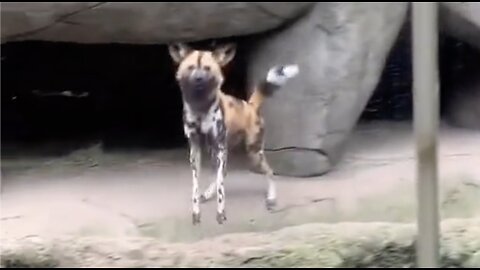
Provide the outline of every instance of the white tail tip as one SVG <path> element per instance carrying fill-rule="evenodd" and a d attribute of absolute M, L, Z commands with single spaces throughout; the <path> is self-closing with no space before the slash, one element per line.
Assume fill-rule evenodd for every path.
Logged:
<path fill-rule="evenodd" d="M 299 72 L 299 66 L 295 64 L 291 64 L 293 65 L 285 65 L 275 66 L 270 69 L 268 73 L 266 78 L 267 82 L 278 85 L 283 85 L 290 79 L 296 76 Z"/>
<path fill-rule="evenodd" d="M 288 66 L 284 66 L 283 71 L 286 77 L 292 78 L 296 76 L 299 72 L 299 68 L 298 65 L 286 65 Z"/>

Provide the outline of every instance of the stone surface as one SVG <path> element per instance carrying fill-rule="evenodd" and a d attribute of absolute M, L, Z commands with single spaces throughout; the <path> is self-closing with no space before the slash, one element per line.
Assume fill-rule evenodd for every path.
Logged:
<path fill-rule="evenodd" d="M 266 181 L 262 175 L 248 172 L 248 160 L 242 155 L 230 155 L 226 183 L 228 223 L 220 227 L 215 220 L 216 205 L 214 200 L 202 205 L 202 225 L 192 230 L 191 215 L 191 172 L 188 160 L 188 148 L 170 150 L 148 151 L 144 149 L 126 148 L 102 152 L 102 144 L 84 145 L 56 142 L 25 146 L 2 144 L 2 183 L 0 201 L 0 244 L 2 238 L 21 238 L 35 235 L 55 237 L 65 235 L 94 236 L 122 238 L 132 236 L 154 237 L 159 241 L 192 241 L 230 233 L 272 230 L 287 226 L 313 222 L 378 221 L 412 222 L 416 221 L 415 174 L 416 162 L 412 123 L 371 122 L 358 124 L 351 136 L 348 151 L 336 171 L 320 177 L 300 179 L 292 177 L 276 177 L 278 203 L 274 212 L 267 211 L 264 204 Z M 439 184 L 439 207 L 443 218 L 461 218 L 480 217 L 480 169 L 480 146 L 480 137 L 476 131 L 442 126 L 439 131 L 440 148 L 438 159 L 441 169 L 442 180 Z M 205 162 L 199 181 L 202 189 L 206 188 L 215 177 L 215 171 Z"/>
<path fill-rule="evenodd" d="M 441 23 L 443 30 L 444 30 L 451 35 L 461 40 L 470 43 L 480 49 L 480 2 L 443 2 L 440 7 L 441 15 Z"/>
<path fill-rule="evenodd" d="M 299 16 L 314 3 L 289 2 L 281 3 L 214 2 L 208 3 L 170 3 L 166 2 L 146 3 L 82 2 L 57 3 L 53 2 L 31 3 L 1 3 L 1 36 L 2 42 L 25 40 L 39 40 L 90 43 L 134 43 L 138 44 L 153 43 L 164 43 L 176 40 L 197 40 L 251 34 L 273 29 Z"/>
<path fill-rule="evenodd" d="M 267 149 L 274 150 L 266 152 L 271 164 L 277 174 L 296 176 L 309 176 L 322 174 L 330 170 L 340 159 L 345 148 L 346 140 L 377 84 L 389 52 L 405 19 L 408 3 L 318 3 L 312 11 L 287 28 L 267 36 L 252 53 L 250 61 L 249 74 L 250 83 L 263 77 L 270 66 L 281 63 L 297 63 L 300 67 L 300 74 L 273 97 L 267 101 L 263 111 L 266 118 Z"/>

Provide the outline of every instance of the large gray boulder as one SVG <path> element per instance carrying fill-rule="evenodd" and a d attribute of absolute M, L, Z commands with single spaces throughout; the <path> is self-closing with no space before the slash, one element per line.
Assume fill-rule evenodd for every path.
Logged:
<path fill-rule="evenodd" d="M 134 44 L 163 43 L 181 40 L 188 41 L 253 34 L 273 29 L 299 16 L 310 8 L 314 3 L 291 2 L 279 3 L 255 3 L 241 2 L 179 3 L 167 2 L 149 3 L 83 2 L 66 2 L 62 3 L 50 2 L 7 3 L 1 2 L 1 39 L 2 43 L 10 41 L 35 40 L 58 41 L 84 43 L 130 43 Z"/>
<path fill-rule="evenodd" d="M 295 176 L 308 176 L 319 175 L 331 170 L 340 159 L 346 145 L 346 141 L 378 82 L 389 52 L 406 17 L 407 3 L 328 3 L 317 3 L 312 11 L 289 27 L 268 36 L 253 51 L 250 59 L 249 76 L 252 82 L 264 77 L 269 67 L 281 63 L 299 63 L 301 73 L 272 98 L 266 101 L 263 111 L 266 118 L 266 138 L 267 157 L 276 174 Z"/>
<path fill-rule="evenodd" d="M 442 2 L 440 7 L 441 21 L 440 19 L 441 26 L 444 31 L 460 40 L 464 41 L 480 49 L 480 2 Z"/>

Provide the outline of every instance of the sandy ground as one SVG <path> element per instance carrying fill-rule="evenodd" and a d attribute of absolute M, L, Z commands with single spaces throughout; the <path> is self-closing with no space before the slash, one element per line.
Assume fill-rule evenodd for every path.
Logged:
<path fill-rule="evenodd" d="M 1 201 L 1 238 L 15 238 L 37 235 L 45 237 L 62 235 L 95 236 L 142 236 L 153 237 L 163 241 L 190 241 L 231 232 L 274 230 L 290 225 L 319 221 L 325 222 L 348 221 L 412 221 L 415 217 L 415 165 L 413 139 L 409 123 L 376 123 L 360 125 L 351 139 L 349 150 L 341 164 L 332 172 L 322 177 L 310 178 L 277 177 L 279 206 L 273 214 L 266 211 L 263 198 L 266 184 L 262 176 L 246 170 L 241 158 L 237 158 L 230 166 L 226 186 L 227 223 L 219 226 L 215 220 L 215 201 L 202 205 L 202 222 L 200 226 L 192 227 L 190 210 L 191 174 L 187 159 L 187 149 L 179 149 L 167 151 L 104 153 L 97 146 L 78 150 L 64 156 L 31 156 L 3 157 L 2 162 Z M 443 127 L 440 138 L 440 204 L 442 208 L 442 218 L 480 216 L 480 132 Z M 201 176 L 202 186 L 206 187 L 214 178 L 209 166 L 205 166 Z"/>

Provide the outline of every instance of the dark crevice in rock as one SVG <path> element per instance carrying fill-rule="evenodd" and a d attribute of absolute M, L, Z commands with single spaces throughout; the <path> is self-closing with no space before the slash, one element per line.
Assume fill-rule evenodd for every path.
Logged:
<path fill-rule="evenodd" d="M 328 36 L 332 36 L 334 33 L 335 32 L 331 30 L 323 25 L 319 23 L 318 23 L 314 25 L 316 26 L 315 27 L 326 33 Z"/>
<path fill-rule="evenodd" d="M 262 4 L 256 3 L 252 3 L 259 11 L 267 15 L 280 21 L 288 20 L 290 18 L 286 18 L 272 12 L 261 5 Z"/>
<path fill-rule="evenodd" d="M 69 22 L 68 19 L 69 18 L 82 12 L 96 8 L 109 2 L 100 2 L 76 11 L 71 12 L 61 16 L 54 21 L 49 24 L 39 28 L 27 31 L 27 32 L 15 34 L 16 35 L 6 36 L 3 40 L 14 41 L 27 36 L 33 35 L 46 30 L 58 23 L 77 24 L 79 23 Z"/>
<path fill-rule="evenodd" d="M 304 9 L 301 11 L 295 16 L 287 17 L 277 14 L 266 8 L 260 3 L 256 3 L 252 2 L 250 3 L 255 6 L 258 10 L 265 14 L 282 22 L 284 22 L 281 24 L 287 25 L 298 19 L 303 17 L 309 12 L 313 9 L 314 4 L 310 3 L 312 5 L 306 5 Z M 273 31 L 277 30 L 274 28 L 275 29 L 270 29 Z M 261 34 L 263 33 L 259 33 L 257 34 Z"/>
<path fill-rule="evenodd" d="M 288 151 L 292 150 L 299 151 L 306 151 L 315 152 L 317 153 L 325 156 L 328 157 L 328 155 L 324 150 L 320 149 L 312 148 L 301 147 L 289 146 L 291 147 L 272 148 L 265 149 L 265 151 L 272 152 Z"/>
<path fill-rule="evenodd" d="M 81 23 L 79 23 L 71 21 L 63 20 L 62 23 L 70 25 L 81 25 Z"/>
<path fill-rule="evenodd" d="M 312 148 L 300 147 L 290 146 L 286 146 L 288 147 L 274 148 L 265 148 L 265 152 L 275 153 L 275 152 L 294 151 L 301 151 L 312 152 L 320 155 L 325 157 L 327 160 L 329 164 L 333 164 L 327 152 L 322 149 Z"/>

